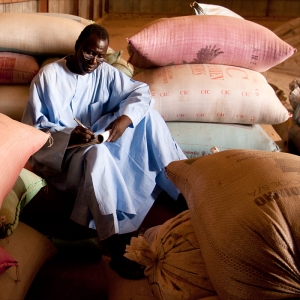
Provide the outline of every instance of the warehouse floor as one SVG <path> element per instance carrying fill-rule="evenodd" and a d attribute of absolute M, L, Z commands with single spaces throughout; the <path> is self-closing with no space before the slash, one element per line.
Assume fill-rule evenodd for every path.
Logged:
<path fill-rule="evenodd" d="M 131 37 L 149 23 L 165 16 L 150 15 L 146 16 L 123 14 L 107 14 L 102 18 L 94 21 L 98 24 L 106 28 L 110 35 L 110 46 L 114 51 L 118 51 L 122 50 L 123 52 L 121 57 L 127 61 L 129 57 L 127 50 L 127 38 Z M 289 90 L 288 84 L 296 77 L 294 77 L 288 74 L 280 74 L 269 72 L 265 74 L 268 82 L 278 87 L 279 90 L 283 91 L 284 97 L 288 98 Z M 268 134 L 279 146 L 285 153 L 287 150 L 285 144 L 285 137 L 287 128 L 287 124 L 278 125 L 275 130 L 273 126 L 261 124 L 261 125 Z M 256 17 L 256 18 L 247 19 L 266 27 L 272 31 L 289 20 L 282 18 L 278 19 L 264 18 Z M 287 102 L 283 104 L 289 109 L 289 103 Z"/>

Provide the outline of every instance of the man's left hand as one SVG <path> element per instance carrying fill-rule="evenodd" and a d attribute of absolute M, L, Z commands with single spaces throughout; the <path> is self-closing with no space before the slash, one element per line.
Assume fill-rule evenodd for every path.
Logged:
<path fill-rule="evenodd" d="M 106 128 L 106 130 L 112 129 L 109 137 L 107 140 L 107 142 L 114 142 L 120 137 L 121 137 L 124 132 L 128 126 L 132 123 L 131 119 L 127 116 L 126 115 L 122 115 L 109 124 Z"/>

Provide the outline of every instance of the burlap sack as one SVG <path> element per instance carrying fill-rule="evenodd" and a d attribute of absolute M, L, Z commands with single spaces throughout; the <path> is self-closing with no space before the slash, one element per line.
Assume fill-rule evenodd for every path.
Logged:
<path fill-rule="evenodd" d="M 181 191 L 187 200 L 195 232 L 210 279 L 217 293 L 222 300 L 249 299 L 300 299 L 300 223 L 299 219 L 300 211 L 300 157 L 291 154 L 279 152 L 269 152 L 250 150 L 228 150 L 199 158 L 173 162 L 168 165 L 166 171 L 169 177 Z"/>
<path fill-rule="evenodd" d="M 133 79 L 147 83 L 150 87 L 151 93 L 155 100 L 154 108 L 161 114 L 166 121 L 186 121 L 227 123 L 252 124 L 277 124 L 286 121 L 289 117 L 287 109 L 280 102 L 273 89 L 267 82 L 264 76 L 258 72 L 243 68 L 226 65 L 200 64 L 185 64 L 179 65 L 162 67 L 145 70 L 133 76 Z"/>
<path fill-rule="evenodd" d="M 147 68 L 188 63 L 205 63 L 230 65 L 248 68 L 256 71 L 263 72 L 287 59 L 289 57 L 294 54 L 295 49 L 267 28 L 256 23 L 235 17 L 216 15 L 206 15 L 202 16 L 192 15 L 169 18 L 162 18 L 150 23 L 144 27 L 136 34 L 128 39 L 129 46 L 128 50 L 130 55 L 129 62 L 135 66 L 141 68 Z"/>
<path fill-rule="evenodd" d="M 158 299 L 165 300 L 194 300 L 205 297 L 216 295 L 213 287 L 207 275 L 207 273 L 190 218 L 188 210 L 167 221 L 163 225 L 148 229 L 145 233 L 144 237 L 132 238 L 129 246 L 127 246 L 125 256 L 146 266 L 145 273 L 154 294 Z"/>

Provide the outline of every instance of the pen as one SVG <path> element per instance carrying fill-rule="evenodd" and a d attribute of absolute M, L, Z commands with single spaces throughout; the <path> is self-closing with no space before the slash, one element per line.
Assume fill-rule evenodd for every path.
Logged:
<path fill-rule="evenodd" d="M 79 124 L 77 125 L 79 125 L 84 128 L 87 129 L 89 129 L 84 125 L 76 118 L 73 119 Z"/>

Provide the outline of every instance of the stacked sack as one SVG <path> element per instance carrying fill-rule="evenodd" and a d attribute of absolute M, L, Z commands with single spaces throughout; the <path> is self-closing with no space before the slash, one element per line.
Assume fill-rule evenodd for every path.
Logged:
<path fill-rule="evenodd" d="M 296 50 L 265 27 L 246 20 L 225 8 L 213 5 L 198 4 L 202 9 L 204 15 L 194 15 L 170 18 L 162 18 L 148 24 L 135 35 L 128 39 L 129 62 L 134 66 L 136 71 L 133 78 L 147 83 L 156 102 L 154 106 L 164 118 L 173 136 L 188 157 L 200 156 L 209 154 L 211 148 L 215 146 L 220 150 L 236 148 L 275 151 L 279 150 L 278 146 L 271 140 L 259 124 L 278 124 L 286 121 L 289 117 L 288 111 L 281 103 L 272 88 L 261 73 L 282 62 L 294 54 Z"/>
<path fill-rule="evenodd" d="M 19 13 L 0 13 L 0 100 L 0 112 L 8 116 L 13 119 L 20 121 L 26 104 L 28 99 L 30 83 L 41 67 L 51 62 L 63 57 L 74 53 L 74 47 L 77 39 L 84 27 L 94 22 L 93 21 L 67 14 Z M 121 57 L 122 51 L 116 52 L 108 47 L 107 56 L 108 62 L 122 71 L 129 76 L 132 76 L 133 71 L 130 67 Z"/>

